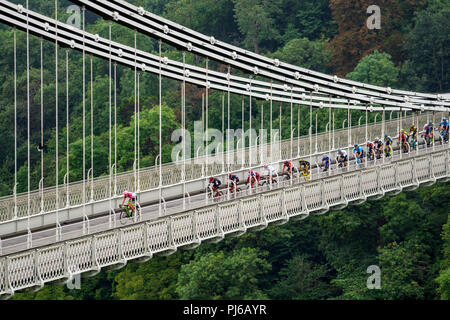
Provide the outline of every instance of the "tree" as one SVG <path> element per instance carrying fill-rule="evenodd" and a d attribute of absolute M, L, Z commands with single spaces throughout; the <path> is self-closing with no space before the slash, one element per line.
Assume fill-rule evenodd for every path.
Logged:
<path fill-rule="evenodd" d="M 442 238 L 444 242 L 442 251 L 443 255 L 443 258 L 441 262 L 441 269 L 439 275 L 439 277 L 435 280 L 439 286 L 437 290 L 442 300 L 450 300 L 450 215 L 448 215 L 448 219 L 447 223 L 443 227 Z"/>
<path fill-rule="evenodd" d="M 259 49 L 261 42 L 274 39 L 278 37 L 277 29 L 275 25 L 273 16 L 280 12 L 279 7 L 281 3 L 281 0 L 233 0 L 234 6 L 234 16 L 240 31 L 245 36 L 244 45 L 248 47 L 252 47 L 255 53 L 259 53 L 260 49 Z"/>
<path fill-rule="evenodd" d="M 257 249 L 249 248 L 244 248 L 228 253 L 222 251 L 209 253 L 196 258 L 186 265 L 182 266 L 179 276 L 176 290 L 181 299 L 264 299 L 266 296 L 259 287 L 259 278 L 267 273 L 270 269 L 270 265 L 264 258 L 265 255 Z"/>
<path fill-rule="evenodd" d="M 450 13 L 450 1 L 446 0 L 441 2 L 436 2 L 427 9 L 421 12 L 414 18 L 415 26 L 407 36 L 404 48 L 408 58 L 404 65 L 403 72 L 403 79 L 412 89 L 430 92 L 447 92 L 450 88 L 450 49 Z"/>
<path fill-rule="evenodd" d="M 344 75 L 350 72 L 363 57 L 371 53 L 376 49 L 386 52 L 392 55 L 395 62 L 398 63 L 404 59 L 404 54 L 402 47 L 404 40 L 403 30 L 407 29 L 411 23 L 414 12 L 424 7 L 427 1 L 423 0 L 402 0 L 398 1 L 390 0 L 379 0 L 375 2 L 371 0 L 358 0 L 354 1 L 340 0 L 330 0 L 330 7 L 335 21 L 338 25 L 338 33 L 329 44 L 329 48 L 333 53 L 331 64 L 335 69 L 338 75 Z M 368 7 L 374 4 L 378 5 L 381 10 L 381 28 L 372 30 L 368 29 L 367 24 L 368 17 L 366 12 Z"/>
<path fill-rule="evenodd" d="M 399 69 L 395 67 L 394 63 L 391 60 L 391 56 L 386 53 L 381 53 L 376 49 L 374 53 L 363 58 L 356 67 L 354 71 L 348 74 L 347 73 L 347 78 L 352 80 L 370 84 L 380 86 L 388 86 L 395 87 L 398 83 Z"/>
<path fill-rule="evenodd" d="M 382 294 L 384 299 L 391 299 L 395 300 L 402 299 L 424 299 L 431 298 L 427 296 L 426 286 L 430 281 L 431 266 L 430 256 L 426 254 L 424 246 L 418 242 L 412 240 L 398 243 L 394 241 L 381 249 L 378 257 L 381 270 L 381 280 Z"/>
<path fill-rule="evenodd" d="M 315 70 L 313 71 L 325 72 L 329 71 L 327 65 L 330 60 L 331 54 L 325 47 L 325 42 L 321 40 L 311 41 L 306 38 L 296 39 L 291 40 L 283 47 L 273 53 L 268 55 L 272 58 L 277 58 L 281 61 L 305 68 Z"/>
<path fill-rule="evenodd" d="M 296 299 L 303 300 L 324 299 L 330 296 L 336 288 L 327 281 L 327 265 L 316 264 L 308 260 L 305 255 L 300 254 L 287 261 L 287 265 L 279 273 L 280 280 L 278 282 L 272 289 L 272 297 L 279 299 Z"/>
<path fill-rule="evenodd" d="M 168 2 L 165 9 L 166 13 L 165 16 L 169 19 L 203 34 L 208 34 L 224 41 L 231 42 L 233 41 L 238 33 L 237 26 L 233 19 L 233 7 L 231 1 L 227 0 L 173 0 Z"/>
<path fill-rule="evenodd" d="M 176 254 L 166 257 L 156 257 L 143 264 L 130 264 L 119 273 L 115 278 L 115 286 L 113 296 L 118 299 L 125 300 L 160 299 L 177 299 L 176 289 L 178 272 L 180 268 L 191 253 L 186 254 L 178 251 Z"/>

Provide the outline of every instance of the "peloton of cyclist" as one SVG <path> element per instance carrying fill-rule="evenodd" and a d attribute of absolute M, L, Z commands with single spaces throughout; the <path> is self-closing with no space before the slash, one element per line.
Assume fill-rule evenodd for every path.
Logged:
<path fill-rule="evenodd" d="M 340 167 L 344 166 L 347 167 L 348 163 L 348 155 L 346 151 L 339 148 L 337 151 L 337 156 L 336 160 Z"/>
<path fill-rule="evenodd" d="M 124 204 L 127 199 L 128 199 L 128 201 L 127 203 L 131 209 L 134 215 L 135 211 L 135 206 L 137 201 L 137 197 L 136 193 L 125 190 L 123 193 L 123 200 L 120 206 L 119 205 L 120 209 Z"/>
<path fill-rule="evenodd" d="M 276 176 L 276 170 L 273 168 L 274 167 L 268 164 L 265 164 L 264 167 L 264 169 L 267 174 L 266 173 L 268 183 L 271 184 L 275 181 L 274 180 L 273 178 L 275 174 Z"/>
<path fill-rule="evenodd" d="M 412 149 L 416 149 L 417 145 L 418 130 L 416 126 L 413 124 L 411 124 L 409 136 L 411 137 L 410 145 Z"/>
<path fill-rule="evenodd" d="M 441 130 L 442 133 L 441 133 L 443 137 L 445 142 L 447 143 L 449 140 L 449 124 L 448 120 L 444 117 L 440 125 L 439 130 Z"/>
<path fill-rule="evenodd" d="M 326 154 L 324 154 L 322 158 L 322 166 L 324 167 L 323 172 L 324 172 L 328 171 L 331 164 L 331 158 Z"/>
<path fill-rule="evenodd" d="M 357 144 L 354 145 L 353 154 L 354 156 L 357 160 L 357 164 L 363 163 L 364 161 L 364 151 L 362 147 Z"/>
<path fill-rule="evenodd" d="M 230 173 L 228 176 L 230 189 L 230 193 L 234 193 L 237 188 L 237 184 L 239 183 L 239 178 L 237 176 Z M 227 185 L 228 187 L 228 182 Z"/>
<path fill-rule="evenodd" d="M 260 174 L 258 172 L 251 170 L 249 170 L 248 173 L 248 177 L 246 181 L 246 183 L 247 185 L 250 180 L 251 186 L 252 189 L 256 183 L 257 186 L 258 185 L 260 180 Z"/>
<path fill-rule="evenodd" d="M 217 178 L 214 177 L 210 177 L 208 187 L 211 187 L 212 191 L 214 192 L 215 196 L 220 196 L 219 190 L 220 184 L 221 186 L 221 181 Z"/>

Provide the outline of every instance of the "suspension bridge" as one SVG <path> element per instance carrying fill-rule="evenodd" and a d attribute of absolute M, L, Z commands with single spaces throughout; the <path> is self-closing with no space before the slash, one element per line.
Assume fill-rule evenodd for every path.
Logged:
<path fill-rule="evenodd" d="M 58 21 L 58 0 L 55 1 L 55 17 L 51 18 L 29 9 L 27 1 L 22 5 L 0 0 L 0 22 L 12 28 L 14 36 L 14 157 L 15 161 L 14 186 L 11 195 L 0 198 L 0 295 L 6 299 L 21 290 L 38 290 L 48 283 L 64 283 L 79 273 L 90 277 L 104 268 L 121 268 L 130 261 L 144 262 L 156 255 L 169 255 L 181 248 L 192 249 L 204 242 L 217 242 L 228 236 L 238 236 L 250 230 L 258 230 L 315 215 L 410 190 L 450 178 L 450 147 L 436 135 L 434 143 L 428 145 L 421 137 L 416 149 L 406 153 L 400 148 L 394 148 L 392 156 L 365 160 L 361 165 L 351 158 L 347 167 L 339 167 L 334 161 L 328 171 L 321 170 L 320 163 L 323 154 L 335 155 L 338 148 L 345 149 L 351 156 L 354 143 L 364 146 L 367 141 L 387 134 L 396 139 L 401 129 L 414 123 L 417 127 L 431 120 L 435 124 L 450 113 L 450 99 L 449 95 L 412 92 L 361 83 L 309 70 L 250 52 L 194 31 L 121 0 L 73 0 L 82 10 L 82 25 L 80 29 Z M 58 50 L 65 50 L 66 124 L 69 128 L 69 52 L 82 53 L 83 129 L 82 181 L 70 181 L 67 172 L 63 184 L 58 184 L 58 169 L 54 186 L 44 188 L 43 152 L 41 152 L 41 177 L 38 189 L 32 190 L 30 179 L 30 36 L 40 40 L 41 89 L 43 85 L 43 41 L 55 43 L 56 151 L 56 168 L 58 168 L 58 98 Z M 187 144 L 187 130 L 182 131 L 181 148 L 176 161 L 162 164 L 162 78 L 179 82 L 181 89 L 181 128 L 187 128 L 186 109 L 186 84 L 194 85 L 202 89 L 202 128 L 205 134 L 201 149 L 193 150 Z M 91 90 L 91 116 L 94 108 L 92 86 L 93 80 L 92 57 L 101 58 L 108 63 L 109 95 L 106 99 L 109 109 L 108 175 L 95 178 L 92 157 L 90 165 L 86 162 L 86 95 Z M 117 68 L 118 64 L 134 71 L 134 169 L 127 172 L 117 172 Z M 140 78 L 145 72 L 158 76 L 159 110 L 159 154 L 153 167 L 140 167 Z M 26 32 L 27 108 L 27 193 L 17 193 L 17 31 Z M 311 164 L 311 174 L 307 178 L 300 173 L 277 177 L 278 182 L 232 193 L 226 188 L 218 199 L 211 198 L 206 191 L 209 176 L 214 176 L 226 183 L 231 172 L 244 181 L 250 169 L 262 172 L 264 164 L 270 164 L 280 173 L 286 160 L 294 162 L 306 158 Z M 219 142 L 214 155 L 207 153 L 209 97 L 212 91 L 222 93 L 222 132 L 228 132 Z M 230 137 L 230 121 L 231 95 L 241 96 L 242 130 L 247 124 L 249 136 Z M 118 212 L 123 190 L 134 190 L 138 195 L 140 210 L 123 224 Z M 85 15 L 88 10 L 109 21 L 109 36 L 104 38 L 86 31 Z M 114 23 L 134 30 L 134 47 L 113 41 L 111 28 Z M 159 41 L 159 54 L 155 55 L 137 48 L 137 33 Z M 244 111 L 252 112 L 252 108 L 261 108 L 260 134 L 252 130 L 252 116 L 245 122 Z M 173 46 L 182 53 L 182 62 L 162 56 L 162 44 Z M 318 131 L 318 110 L 328 110 L 329 121 L 323 133 Z M 204 67 L 186 64 L 186 53 L 207 59 Z M 281 117 L 290 119 L 290 139 L 281 139 Z M 268 137 L 264 137 L 264 107 L 271 117 Z M 279 104 L 280 124 L 272 122 L 274 103 Z M 225 72 L 213 70 L 209 65 L 210 60 L 228 67 Z M 348 113 L 342 125 L 335 122 L 335 111 Z M 69 136 L 67 132 L 66 166 L 69 173 Z M 309 127 L 308 134 L 302 136 L 299 129 L 301 122 Z M 351 111 L 359 111 L 363 115 L 355 122 Z M 41 116 L 43 112 L 45 98 L 41 90 Z M 377 113 L 373 122 L 368 121 L 371 113 Z M 91 88 L 85 83 L 90 74 Z M 91 132 L 90 139 L 92 153 L 93 136 Z"/>

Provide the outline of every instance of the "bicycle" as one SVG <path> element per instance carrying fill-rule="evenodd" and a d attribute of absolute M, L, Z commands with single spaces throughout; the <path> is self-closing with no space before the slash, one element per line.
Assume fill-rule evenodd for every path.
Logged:
<path fill-rule="evenodd" d="M 441 144 L 446 143 L 450 142 L 449 141 L 449 134 L 448 130 L 444 130 L 440 129 L 439 131 L 441 139 Z"/>
<path fill-rule="evenodd" d="M 222 193 L 218 188 L 214 190 L 210 185 L 208 185 L 207 190 L 208 197 L 209 199 L 213 199 L 213 201 L 218 201 L 220 197 L 222 197 L 223 194 Z"/>
<path fill-rule="evenodd" d="M 126 224 L 132 220 L 133 216 L 133 211 L 130 206 L 128 202 L 125 206 L 119 205 L 120 211 L 119 215 L 119 219 L 121 224 Z M 139 206 L 135 204 L 135 210 L 138 210 L 139 214 L 140 212 L 140 208 Z"/>

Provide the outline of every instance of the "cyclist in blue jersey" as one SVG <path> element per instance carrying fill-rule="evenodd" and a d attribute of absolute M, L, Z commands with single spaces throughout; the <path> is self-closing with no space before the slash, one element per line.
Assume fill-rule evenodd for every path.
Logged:
<path fill-rule="evenodd" d="M 425 125 L 423 129 L 422 136 L 425 139 L 427 146 L 430 146 L 433 141 L 434 136 L 433 133 L 433 123 L 431 120 L 426 124 Z"/>
<path fill-rule="evenodd" d="M 439 130 L 441 131 L 441 135 L 446 143 L 449 141 L 449 124 L 448 120 L 444 117 L 440 125 Z"/>
<path fill-rule="evenodd" d="M 328 155 L 324 154 L 326 155 L 323 155 L 322 160 L 323 172 L 324 172 L 328 171 L 331 163 L 331 159 Z"/>
<path fill-rule="evenodd" d="M 357 160 L 357 164 L 363 163 L 364 161 L 364 151 L 362 147 L 357 144 L 354 145 L 353 154 Z"/>

